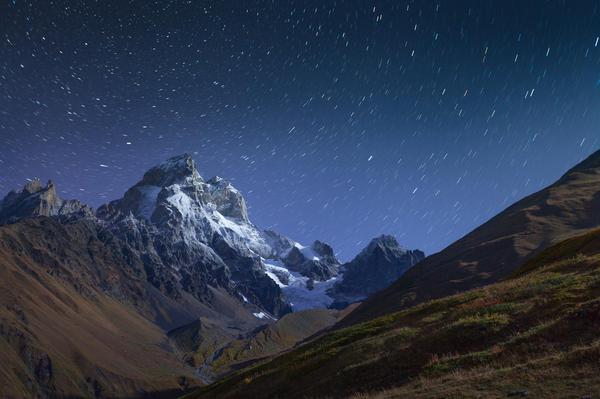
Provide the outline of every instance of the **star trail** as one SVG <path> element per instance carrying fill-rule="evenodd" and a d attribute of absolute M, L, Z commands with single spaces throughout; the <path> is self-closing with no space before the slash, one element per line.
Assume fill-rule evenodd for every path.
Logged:
<path fill-rule="evenodd" d="M 262 227 L 270 227 L 305 243 L 318 239 L 331 243 L 342 258 L 350 258 L 373 237 L 382 233 L 394 234 L 403 245 L 432 253 L 444 247 L 518 199 L 549 184 L 600 145 L 600 41 L 599 5 L 592 1 L 288 1 L 231 2 L 185 1 L 13 1 L 0 4 L 0 192 L 4 193 L 37 176 L 54 180 L 64 198 L 78 198 L 96 207 L 119 196 L 151 166 L 183 151 L 192 153 L 204 178 L 218 175 L 232 181 L 245 195 L 253 222 Z"/>

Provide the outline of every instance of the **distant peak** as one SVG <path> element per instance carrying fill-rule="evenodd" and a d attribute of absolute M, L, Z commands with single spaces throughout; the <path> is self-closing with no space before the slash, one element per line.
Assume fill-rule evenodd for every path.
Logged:
<path fill-rule="evenodd" d="M 23 188 L 19 193 L 22 195 L 26 196 L 48 191 L 54 193 L 55 193 L 56 189 L 53 181 L 49 179 L 46 185 L 47 186 L 43 186 L 40 179 L 36 177 L 36 178 L 27 181 Z"/>
<path fill-rule="evenodd" d="M 44 187 L 39 178 L 34 178 L 26 183 L 22 190 L 18 191 L 12 191 L 5 196 L 0 202 L 0 224 L 4 224 L 8 222 L 13 222 L 24 218 L 38 216 L 53 216 L 73 214 L 77 214 L 84 217 L 89 217 L 93 215 L 92 209 L 76 200 L 63 200 L 58 194 L 54 182 L 50 179 Z"/>
<path fill-rule="evenodd" d="M 356 257 L 369 257 L 373 255 L 377 250 L 384 251 L 407 252 L 409 251 L 400 245 L 395 237 L 391 235 L 387 235 L 383 234 L 372 239 L 369 243 Z"/>
<path fill-rule="evenodd" d="M 372 248 L 376 246 L 396 247 L 400 247 L 400 246 L 397 240 L 394 236 L 382 234 L 383 235 L 373 238 L 367 248 Z"/>

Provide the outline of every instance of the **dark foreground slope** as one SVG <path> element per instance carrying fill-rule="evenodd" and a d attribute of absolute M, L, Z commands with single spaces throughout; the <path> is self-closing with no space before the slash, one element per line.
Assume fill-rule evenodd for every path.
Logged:
<path fill-rule="evenodd" d="M 94 223 L 85 220 L 64 224 L 50 218 L 40 217 L 0 227 L 0 366 L 0 398 L 88 397 L 109 398 L 142 396 L 144 392 L 175 390 L 193 381 L 192 372 L 181 363 L 163 331 L 151 321 L 158 312 L 170 310 L 166 307 L 158 308 L 152 305 L 141 262 L 123 248 L 119 242 L 101 234 Z"/>
<path fill-rule="evenodd" d="M 430 256 L 408 271 L 394 284 L 369 298 L 354 312 L 344 319 L 343 324 L 348 325 L 368 320 L 430 299 L 439 298 L 495 282 L 507 276 L 528 259 L 554 243 L 585 232 L 600 225 L 600 150 L 569 171 L 554 184 L 516 203 L 464 237 L 437 254 Z"/>
<path fill-rule="evenodd" d="M 569 397 L 578 398 L 587 397 L 600 391 L 600 299 L 600 231 L 596 231 L 556 244 L 533 258 L 509 279 L 486 287 L 441 299 L 434 300 L 367 322 L 332 332 L 275 359 L 253 367 L 191 394 L 185 398 L 328 398 L 347 397 L 360 391 L 364 394 L 356 397 L 440 398 Z"/>

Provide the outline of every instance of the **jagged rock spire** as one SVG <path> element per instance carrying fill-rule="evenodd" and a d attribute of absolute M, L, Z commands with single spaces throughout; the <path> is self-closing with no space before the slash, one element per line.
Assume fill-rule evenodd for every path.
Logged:
<path fill-rule="evenodd" d="M 12 191 L 4 197 L 0 204 L 0 224 L 11 223 L 24 218 L 39 216 L 57 216 L 77 213 L 85 217 L 90 217 L 94 214 L 89 207 L 76 200 L 64 200 L 57 194 L 55 185 L 52 180 L 48 180 L 47 186 L 43 187 L 39 178 L 34 178 L 26 183 L 21 191 Z"/>

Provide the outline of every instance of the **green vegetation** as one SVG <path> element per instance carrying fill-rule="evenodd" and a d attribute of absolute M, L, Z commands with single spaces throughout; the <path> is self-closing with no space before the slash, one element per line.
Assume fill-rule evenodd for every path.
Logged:
<path fill-rule="evenodd" d="M 170 337 L 177 345 L 187 363 L 201 369 L 215 379 L 228 374 L 241 367 L 288 350 L 292 348 L 298 343 L 322 330 L 331 326 L 337 321 L 341 314 L 338 310 L 320 309 L 312 309 L 304 311 L 291 313 L 286 315 L 275 323 L 261 327 L 247 334 L 234 337 L 230 336 L 221 328 L 208 320 L 200 320 L 171 332 Z"/>
<path fill-rule="evenodd" d="M 512 396 L 579 398 L 600 391 L 600 298 L 600 233 L 596 231 L 561 243 L 548 249 L 516 271 L 512 278 L 483 288 L 429 302 L 361 324 L 329 333 L 280 356 L 253 366 L 192 394 L 188 398 L 314 397 L 333 398 L 341 397 L 370 398 L 406 397 L 415 398 L 469 398 L 474 397 L 501 398 Z"/>

